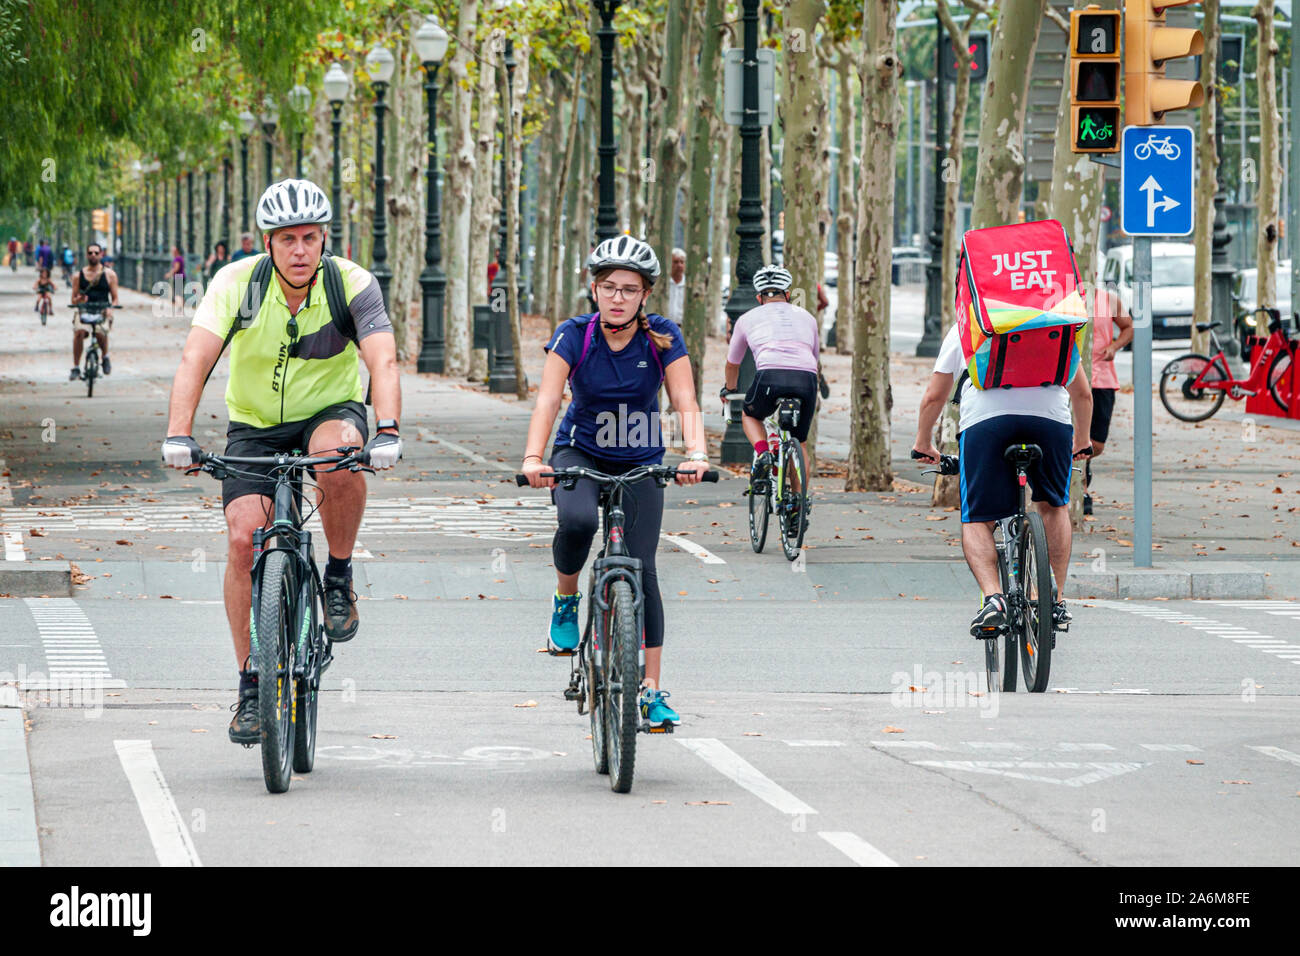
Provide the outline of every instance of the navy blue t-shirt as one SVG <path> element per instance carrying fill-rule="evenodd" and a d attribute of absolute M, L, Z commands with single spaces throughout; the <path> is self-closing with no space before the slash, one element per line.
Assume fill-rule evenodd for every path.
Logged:
<path fill-rule="evenodd" d="M 573 398 L 559 426 L 554 443 L 555 447 L 571 446 L 599 458 L 641 464 L 661 462 L 664 452 L 659 417 L 658 395 L 661 382 L 660 370 L 687 353 L 679 326 L 658 314 L 648 315 L 649 328 L 671 337 L 672 345 L 659 353 L 660 362 L 656 362 L 652 350 L 656 348 L 649 336 L 639 330 L 627 346 L 617 353 L 610 350 L 599 327 L 594 330 L 590 350 L 571 380 Z M 579 362 L 588 325 L 595 317 L 589 314 L 571 318 L 560 325 L 544 349 L 567 361 L 571 370 Z"/>

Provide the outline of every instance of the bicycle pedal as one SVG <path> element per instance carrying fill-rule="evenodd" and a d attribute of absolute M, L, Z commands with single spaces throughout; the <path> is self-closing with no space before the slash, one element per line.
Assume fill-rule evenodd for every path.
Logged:
<path fill-rule="evenodd" d="M 564 649 L 558 648 L 548 643 L 547 652 L 551 657 L 573 657 L 577 655 L 577 649 Z"/>
<path fill-rule="evenodd" d="M 565 688 L 563 695 L 566 700 L 571 701 L 580 701 L 585 698 L 585 694 L 577 686 L 570 686 Z"/>
<path fill-rule="evenodd" d="M 673 733 L 674 724 L 666 723 L 658 726 L 650 724 L 649 722 L 643 722 L 639 728 L 640 732 L 654 734 Z"/>

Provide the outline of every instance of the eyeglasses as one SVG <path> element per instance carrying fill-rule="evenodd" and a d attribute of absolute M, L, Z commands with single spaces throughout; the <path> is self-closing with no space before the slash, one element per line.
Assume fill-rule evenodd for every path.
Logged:
<path fill-rule="evenodd" d="M 613 299 L 629 299 L 633 298 L 645 290 L 641 287 L 620 287 L 610 283 L 598 283 L 596 286 L 597 291 L 608 298 Z"/>

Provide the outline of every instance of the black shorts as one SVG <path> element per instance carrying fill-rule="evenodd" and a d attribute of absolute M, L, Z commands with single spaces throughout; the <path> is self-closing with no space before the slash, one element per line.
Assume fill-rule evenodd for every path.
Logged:
<path fill-rule="evenodd" d="M 765 369 L 757 371 L 746 394 L 743 407 L 744 414 L 760 420 L 765 419 L 775 411 L 779 398 L 794 397 L 802 400 L 797 425 L 791 431 L 791 436 L 801 442 L 805 441 L 815 412 L 818 393 L 818 376 L 814 372 L 785 369 Z"/>
<path fill-rule="evenodd" d="M 1072 426 L 1035 415 L 1001 415 L 975 423 L 959 435 L 960 463 L 960 486 L 963 524 L 1001 520 L 1016 513 L 1019 493 L 1015 468 L 1003 458 L 1006 447 L 1017 442 L 1039 444 L 1044 456 L 1027 470 L 1033 501 L 1046 501 L 1057 508 L 1068 504 L 1072 454 Z"/>
<path fill-rule="evenodd" d="M 1091 440 L 1103 444 L 1107 441 L 1111 421 L 1112 417 L 1117 389 L 1103 388 L 1092 388 L 1093 406 L 1090 433 Z"/>
<path fill-rule="evenodd" d="M 229 423 L 225 454 L 234 457 L 257 457 L 277 454 L 304 453 L 308 450 L 311 436 L 318 426 L 328 421 L 343 420 L 352 422 L 360 432 L 362 446 L 368 441 L 368 425 L 365 407 L 359 402 L 351 401 L 328 406 L 310 419 L 263 428 L 233 421 Z M 236 499 L 248 495 L 270 496 L 274 485 L 268 480 L 255 478 L 250 475 L 231 476 L 222 482 L 223 509 Z M 253 474 L 269 474 L 272 467 L 257 467 L 245 466 L 240 469 Z"/>

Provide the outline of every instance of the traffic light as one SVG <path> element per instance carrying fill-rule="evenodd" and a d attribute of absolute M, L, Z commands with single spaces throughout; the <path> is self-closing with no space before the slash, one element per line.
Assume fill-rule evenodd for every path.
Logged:
<path fill-rule="evenodd" d="M 1119 43 L 1120 13 L 1092 5 L 1084 9 L 1071 11 L 1070 49 L 1071 73 L 1071 148 L 1074 153 L 1116 153 L 1120 147 L 1120 56 Z"/>
<path fill-rule="evenodd" d="M 1166 111 L 1200 106 L 1204 101 L 1204 89 L 1198 81 L 1165 79 L 1165 65 L 1168 60 L 1200 54 L 1204 47 L 1204 38 L 1199 30 L 1188 28 L 1172 28 L 1165 26 L 1165 9 L 1186 5 L 1197 0 L 1127 0 L 1124 13 L 1125 29 L 1125 119 L 1127 125 L 1153 125 L 1161 122 Z"/>
<path fill-rule="evenodd" d="M 94 209 L 92 212 L 92 228 L 98 232 L 108 232 L 110 227 L 109 220 L 108 211 L 104 209 Z"/>
<path fill-rule="evenodd" d="M 987 76 L 990 35 L 986 32 L 973 32 L 969 35 L 968 52 L 972 59 L 969 75 L 971 82 L 983 82 Z M 956 81 L 958 77 L 959 60 L 954 48 L 942 60 L 942 75 L 944 80 Z M 950 45 L 954 45 L 957 38 L 948 38 Z"/>

